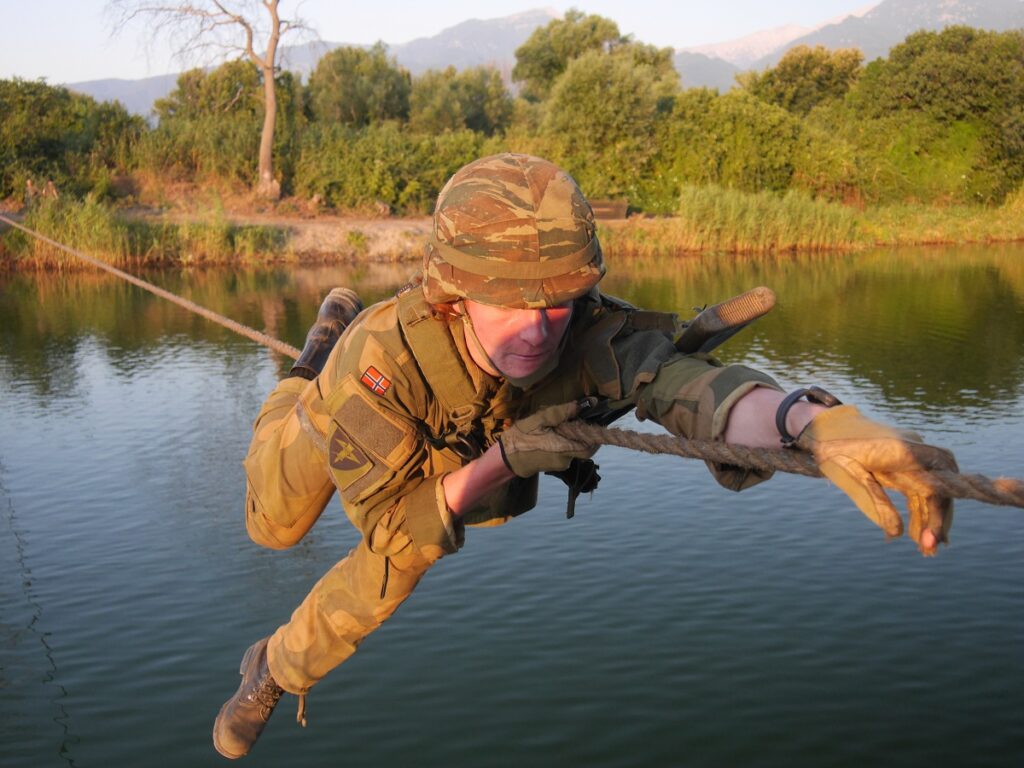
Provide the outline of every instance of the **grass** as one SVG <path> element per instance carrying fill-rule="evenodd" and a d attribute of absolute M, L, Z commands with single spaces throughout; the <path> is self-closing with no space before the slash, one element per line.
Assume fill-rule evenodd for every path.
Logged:
<path fill-rule="evenodd" d="M 677 216 L 667 219 L 631 219 L 623 224 L 601 226 L 601 239 L 605 247 L 616 254 L 645 256 L 668 252 L 717 252 L 747 254 L 794 252 L 854 251 L 882 245 L 943 244 L 1024 240 L 1024 188 L 1015 192 L 1001 207 L 904 204 L 868 207 L 860 209 L 814 199 L 806 193 L 792 190 L 781 195 L 767 192 L 747 193 L 714 186 L 684 188 Z"/>
<path fill-rule="evenodd" d="M 37 205 L 25 215 L 24 225 L 62 244 L 113 264 L 147 263 L 175 265 L 266 260 L 278 260 L 288 254 L 286 230 L 274 227 L 231 224 L 220 210 L 214 209 L 204 221 L 181 224 L 125 217 L 109 206 L 87 197 L 84 201 L 60 200 Z M 25 268 L 64 268 L 77 264 L 77 259 L 61 250 L 19 231 L 11 230 L 0 236 L 0 264 Z"/>
<path fill-rule="evenodd" d="M 346 233 L 346 241 L 355 251 L 358 255 L 363 255 L 368 251 L 369 245 L 368 239 L 365 233 L 358 229 L 354 229 Z"/>
<path fill-rule="evenodd" d="M 677 216 L 664 219 L 633 218 L 621 223 L 601 223 L 600 234 L 604 249 L 623 257 L 706 251 L 743 254 L 849 251 L 881 246 L 1013 241 L 1024 240 L 1024 186 L 1009 196 L 1002 206 L 941 206 L 905 203 L 860 209 L 815 199 L 800 191 L 746 193 L 714 186 L 684 188 Z M 280 261 L 295 259 L 287 227 L 233 225 L 216 204 L 202 220 L 185 223 L 127 217 L 89 197 L 83 201 L 60 200 L 38 205 L 25 217 L 25 225 L 67 245 L 114 264 L 148 263 L 174 265 Z M 0 268 L 66 268 L 78 260 L 14 229 L 0 233 Z M 367 255 L 370 237 L 359 229 L 346 233 L 346 243 L 358 258 Z M 409 253 L 408 243 L 403 241 L 403 253 Z"/>

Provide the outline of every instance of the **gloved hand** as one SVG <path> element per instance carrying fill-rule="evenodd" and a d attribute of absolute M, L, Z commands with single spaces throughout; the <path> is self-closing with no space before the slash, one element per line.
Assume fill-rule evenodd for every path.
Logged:
<path fill-rule="evenodd" d="M 939 495 L 922 480 L 899 474 L 936 470 L 958 470 L 955 458 L 948 450 L 925 444 L 916 433 L 895 429 L 868 419 L 854 406 L 845 405 L 832 408 L 818 414 L 799 435 L 796 445 L 814 455 L 823 474 L 848 495 L 865 515 L 892 537 L 901 536 L 904 523 L 882 487 L 892 489 L 906 495 L 910 515 L 909 532 L 924 556 L 934 555 L 939 542 L 947 542 L 953 514 L 952 499 Z"/>
<path fill-rule="evenodd" d="M 553 428 L 576 417 L 582 407 L 577 401 L 563 404 L 544 407 L 527 417 L 518 420 L 501 434 L 498 440 L 504 462 L 513 473 L 524 478 L 543 472 L 566 470 L 573 458 L 588 459 L 596 452 L 596 447 L 561 436 Z"/>

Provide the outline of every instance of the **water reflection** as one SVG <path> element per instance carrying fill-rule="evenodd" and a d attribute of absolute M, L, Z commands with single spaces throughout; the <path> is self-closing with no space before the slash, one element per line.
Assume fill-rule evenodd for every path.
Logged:
<path fill-rule="evenodd" d="M 1024 249 L 1018 244 L 993 247 L 891 250 L 857 255 L 734 260 L 703 258 L 638 262 L 608 278 L 606 289 L 627 295 L 638 304 L 665 309 L 698 306 L 762 283 L 774 289 L 780 298 L 776 311 L 730 343 L 723 355 L 755 358 L 794 376 L 814 376 L 829 371 L 876 392 L 885 400 L 928 409 L 1001 408 L 1019 397 L 1024 368 Z"/>
<path fill-rule="evenodd" d="M 1018 397 L 1024 377 L 1024 249 L 1018 245 L 880 251 L 868 254 L 735 259 L 720 257 L 642 259 L 613 265 L 603 289 L 645 307 L 691 314 L 693 309 L 764 283 L 780 296 L 777 310 L 721 350 L 726 359 L 749 359 L 796 378 L 830 373 L 878 393 L 880 399 L 926 409 L 1000 408 Z M 141 356 L 153 355 L 171 337 L 212 343 L 225 355 L 251 344 L 178 307 L 104 274 L 0 276 L 0 340 L 14 379 L 31 383 L 41 396 L 73 393 L 76 377 L 67 376 L 83 338 L 96 338 L 113 367 L 130 374 Z M 300 345 L 323 294 L 333 285 L 351 285 L 370 303 L 389 294 L 407 280 L 414 265 L 375 265 L 358 268 L 324 267 L 226 271 L 149 272 L 146 277 L 158 285 L 294 345 Z"/>
<path fill-rule="evenodd" d="M 540 508 L 499 530 L 471 531 L 466 549 L 440 563 L 397 617 L 311 695 L 311 727 L 302 732 L 279 713 L 247 764 L 364 765 L 621 765 L 910 766 L 932 762 L 1016 767 L 1024 751 L 1024 671 L 1020 511 L 961 504 L 948 551 L 926 562 L 905 539 L 889 544 L 827 483 L 784 476 L 737 496 L 717 488 L 699 463 L 602 448 L 602 486 L 566 522 L 564 489 L 542 483 Z M 291 552 L 264 552 L 247 541 L 241 521 L 242 457 L 258 405 L 289 362 L 225 330 L 106 275 L 0 276 L 0 512 L 11 535 L 1 535 L 0 656 L 0 764 L 18 768 L 50 764 L 131 765 L 166 752 L 177 766 L 211 765 L 211 718 L 235 684 L 240 651 L 281 622 L 314 581 L 354 543 L 354 533 L 336 503 L 310 536 Z M 771 259 L 691 258 L 612 263 L 605 289 L 640 305 L 678 311 L 764 284 L 777 290 L 779 308 L 724 347 L 722 357 L 765 367 L 791 384 L 820 383 L 888 418 L 954 446 L 965 470 L 1023 476 L 1024 246 Z M 357 270 L 326 267 L 228 271 L 149 272 L 152 282 L 298 346 L 324 294 L 333 285 L 351 285 L 369 302 L 394 292 L 414 265 L 381 265 Z"/>

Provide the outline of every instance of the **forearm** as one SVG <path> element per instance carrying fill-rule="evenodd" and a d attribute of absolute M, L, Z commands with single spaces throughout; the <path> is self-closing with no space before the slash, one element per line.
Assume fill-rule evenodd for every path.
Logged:
<path fill-rule="evenodd" d="M 748 392 L 735 402 L 730 409 L 723 437 L 725 442 L 754 447 L 776 448 L 780 446 L 781 437 L 776 427 L 775 418 L 779 405 L 785 397 L 785 393 L 763 387 L 758 387 Z M 802 400 L 793 404 L 786 415 L 786 428 L 790 435 L 797 436 L 804 428 L 826 406 L 810 403 Z"/>
<path fill-rule="evenodd" d="M 455 517 L 459 517 L 469 511 L 488 494 L 497 488 L 507 483 L 515 476 L 502 460 L 500 448 L 496 442 L 486 450 L 482 455 L 444 477 L 442 481 L 446 504 Z"/>

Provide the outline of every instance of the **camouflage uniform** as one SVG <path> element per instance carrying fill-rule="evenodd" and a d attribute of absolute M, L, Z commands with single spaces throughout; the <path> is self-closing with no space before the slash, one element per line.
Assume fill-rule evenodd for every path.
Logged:
<path fill-rule="evenodd" d="M 458 449 L 468 442 L 486 449 L 510 423 L 545 406 L 597 395 L 611 410 L 635 408 L 639 417 L 653 419 L 675 434 L 704 438 L 720 438 L 732 404 L 756 386 L 778 387 L 767 375 L 742 366 L 722 366 L 710 357 L 679 355 L 673 344 L 673 316 L 640 311 L 599 293 L 595 286 L 604 270 L 589 208 L 581 195 L 565 197 L 566 184 L 548 173 L 535 173 L 523 184 L 522 156 L 503 155 L 470 165 L 488 170 L 483 180 L 453 178 L 439 198 L 434 234 L 425 254 L 424 280 L 363 312 L 343 335 L 316 380 L 285 379 L 268 398 L 256 421 L 254 438 L 245 462 L 247 479 L 246 524 L 254 541 L 275 548 L 292 546 L 311 528 L 337 488 L 348 518 L 363 533 L 360 543 L 316 584 L 288 622 L 276 631 L 268 646 L 268 668 L 281 688 L 299 695 L 354 652 L 360 642 L 395 611 L 434 562 L 463 545 L 463 524 L 498 524 L 535 506 L 538 478 L 514 479 L 457 520 L 446 506 L 442 479 L 469 461 Z M 574 313 L 556 367 L 534 382 L 513 382 L 487 374 L 473 360 L 465 316 L 437 310 L 437 305 L 471 295 L 503 307 L 536 308 L 574 301 Z M 713 467 L 720 482 L 737 490 L 764 478 L 744 469 Z M 545 209 L 564 210 L 570 204 L 577 225 L 567 227 Z M 495 178 L 493 204 L 479 210 Z M 524 227 L 520 210 L 529 209 L 536 220 Z M 522 263 L 510 262 L 509 253 L 524 253 Z"/>

